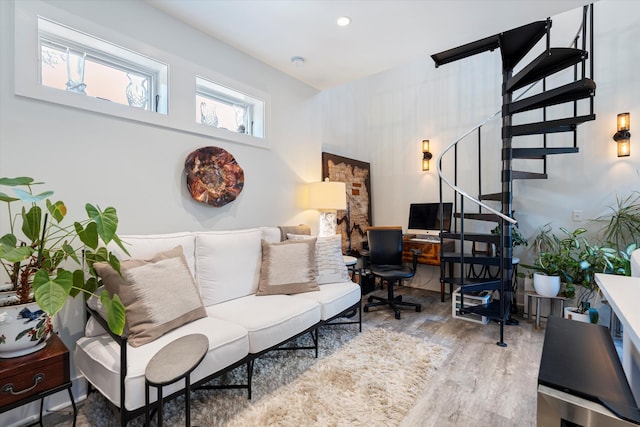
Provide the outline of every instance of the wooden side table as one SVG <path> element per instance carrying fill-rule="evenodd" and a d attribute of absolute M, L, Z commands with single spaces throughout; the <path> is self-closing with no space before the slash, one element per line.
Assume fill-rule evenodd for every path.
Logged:
<path fill-rule="evenodd" d="M 48 340 L 44 348 L 34 353 L 14 358 L 0 359 L 0 414 L 40 399 L 40 426 L 42 423 L 44 398 L 50 395 L 67 389 L 73 409 L 73 425 L 76 425 L 77 411 L 71 389 L 69 355 L 69 351 L 57 335 L 53 334 Z"/>

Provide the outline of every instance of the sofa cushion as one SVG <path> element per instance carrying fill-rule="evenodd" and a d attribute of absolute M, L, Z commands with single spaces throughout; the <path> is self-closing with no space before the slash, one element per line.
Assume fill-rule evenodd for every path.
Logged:
<path fill-rule="evenodd" d="M 126 309 L 126 323 L 130 344 L 135 347 L 142 345 L 154 340 L 165 333 L 184 324 L 205 316 L 204 306 L 182 253 L 182 248 L 178 246 L 172 250 L 158 253 L 150 260 L 129 259 L 121 263 L 122 276 L 106 263 L 95 263 L 94 267 L 103 280 L 104 286 L 112 296 L 117 293 Z"/>
<path fill-rule="evenodd" d="M 120 236 L 129 255 L 125 254 L 114 242 L 109 243 L 108 247 L 120 261 L 130 258 L 141 259 L 149 259 L 159 252 L 166 251 L 181 245 L 189 269 L 193 277 L 196 277 L 195 250 L 195 234 L 188 232 L 181 232 L 179 233 L 139 235 L 126 235 Z"/>
<path fill-rule="evenodd" d="M 125 385 L 125 409 L 133 410 L 144 406 L 145 369 L 149 361 L 162 347 L 183 336 L 194 333 L 207 335 L 209 342 L 209 349 L 203 360 L 190 375 L 191 382 L 193 383 L 205 377 L 220 371 L 245 357 L 250 349 L 247 330 L 235 324 L 219 319 L 206 317 L 185 325 L 164 335 L 156 340 L 139 347 L 127 347 L 128 364 Z M 94 387 L 110 401 L 118 407 L 120 406 L 120 346 L 106 334 L 98 337 L 82 337 L 77 341 L 73 354 L 75 366 Z M 184 381 L 177 382 L 163 387 L 163 392 L 165 396 L 184 388 Z M 156 389 L 151 387 L 151 401 L 156 401 Z"/>
<path fill-rule="evenodd" d="M 239 325 L 248 331 L 249 341 L 249 352 L 255 354 L 281 343 L 306 330 L 320 321 L 320 305 L 310 299 L 297 299 L 289 295 L 275 295 L 263 296 L 252 295 L 245 297 L 206 307 L 207 316 L 228 321 Z"/>
<path fill-rule="evenodd" d="M 278 242 L 282 240 L 281 237 L 281 231 L 279 227 L 270 227 L 264 226 L 266 227 L 260 227 L 261 231 L 262 229 L 263 234 L 262 238 L 268 242 Z"/>
<path fill-rule="evenodd" d="M 358 284 L 348 281 L 349 282 L 331 283 L 320 286 L 319 292 L 312 292 L 293 295 L 291 297 L 308 299 L 319 303 L 321 307 L 321 320 L 325 321 L 330 319 L 349 308 L 360 302 L 361 298 L 361 290 Z"/>
<path fill-rule="evenodd" d="M 319 285 L 345 281 L 350 281 L 348 272 L 342 253 L 342 236 L 338 234 L 333 236 L 325 236 L 317 237 L 315 249 L 315 256 L 317 276 L 317 281 Z M 288 239 L 293 240 L 301 240 L 313 238 L 312 236 L 293 234 L 288 234 Z"/>
<path fill-rule="evenodd" d="M 319 289 L 315 277 L 315 239 L 287 241 L 276 243 L 269 243 L 262 240 L 262 260 L 259 285 L 256 295 L 292 294 L 304 292 L 315 291 Z"/>
<path fill-rule="evenodd" d="M 263 233 L 259 228 L 242 230 L 207 232 L 196 233 L 196 245 L 197 279 L 205 306 L 207 306 L 253 294 L 257 291 L 260 273 L 261 255 L 261 241 Z"/>

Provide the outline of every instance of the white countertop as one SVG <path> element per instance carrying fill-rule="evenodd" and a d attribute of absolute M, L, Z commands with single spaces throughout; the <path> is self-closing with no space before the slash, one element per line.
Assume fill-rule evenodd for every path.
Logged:
<path fill-rule="evenodd" d="M 635 346 L 640 348 L 640 309 L 637 307 L 640 300 L 640 277 L 632 277 L 608 274 L 596 274 L 595 277 L 597 284 L 614 311 L 625 327 L 624 332 Z"/>

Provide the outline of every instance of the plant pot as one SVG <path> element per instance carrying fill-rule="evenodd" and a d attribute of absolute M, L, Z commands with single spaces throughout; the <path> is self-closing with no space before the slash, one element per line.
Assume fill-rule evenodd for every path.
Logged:
<path fill-rule="evenodd" d="M 579 312 L 577 307 L 565 307 L 564 310 L 564 317 L 571 320 L 574 320 L 586 323 L 590 323 L 589 314 L 587 313 L 581 313 Z"/>
<path fill-rule="evenodd" d="M 0 358 L 9 358 L 21 356 L 35 352 L 45 347 L 47 338 L 49 337 L 52 328 L 49 316 L 40 309 L 36 302 L 26 304 L 0 307 Z"/>
<path fill-rule="evenodd" d="M 549 276 L 539 273 L 534 273 L 533 283 L 536 294 L 546 297 L 553 297 L 557 296 L 560 290 L 560 276 Z"/>

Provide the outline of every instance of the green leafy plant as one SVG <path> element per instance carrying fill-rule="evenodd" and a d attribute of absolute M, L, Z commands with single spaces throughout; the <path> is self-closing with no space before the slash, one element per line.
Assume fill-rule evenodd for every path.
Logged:
<path fill-rule="evenodd" d="M 521 233 L 516 227 L 512 227 L 512 247 L 523 246 L 528 246 L 528 241 Z M 491 234 L 500 234 L 501 230 L 499 224 L 491 230 Z"/>
<path fill-rule="evenodd" d="M 546 224 L 534 239 L 534 245 L 537 255 L 533 264 L 529 265 L 523 264 L 524 268 L 550 276 L 560 276 L 563 287 L 561 291 L 561 295 L 569 298 L 575 297 L 575 288 L 574 286 L 576 273 L 579 269 L 579 261 L 574 254 L 580 247 L 578 236 L 586 232 L 586 229 L 580 228 L 570 232 L 564 228 L 560 229 L 565 236 L 559 237 L 551 232 L 550 224 Z"/>
<path fill-rule="evenodd" d="M 627 245 L 640 242 L 640 192 L 634 190 L 630 195 L 623 199 L 616 197 L 616 206 L 609 206 L 610 214 L 601 216 L 594 220 L 603 224 L 600 230 L 602 232 L 604 241 L 615 247 L 620 251 L 626 249 Z"/>
<path fill-rule="evenodd" d="M 116 271 L 120 271 L 120 262 L 105 246 L 114 241 L 123 251 L 127 252 L 116 232 L 118 220 L 115 208 L 109 207 L 103 210 L 91 204 L 85 204 L 87 218 L 68 225 L 62 225 L 68 211 L 63 201 L 51 201 L 52 191 L 45 191 L 34 195 L 33 186 L 44 184 L 29 177 L 12 178 L 0 178 L 0 186 L 9 187 L 13 195 L 0 192 L 0 201 L 6 203 L 9 233 L 0 236 L 0 261 L 8 278 L 9 289 L 15 294 L 3 304 L 16 305 L 35 301 L 43 311 L 52 317 L 63 308 L 69 296 L 74 297 L 81 292 L 88 298 L 100 285 L 100 279 L 93 268 L 94 262 L 108 262 Z M 125 315 L 124 307 L 117 294 L 112 297 L 104 290 L 99 297 L 107 309 L 109 329 L 119 335 L 124 331 Z M 83 268 L 83 260 L 87 262 L 87 272 Z"/>
<path fill-rule="evenodd" d="M 630 274 L 630 253 L 635 249 L 636 245 L 629 245 L 625 251 L 619 251 L 615 248 L 605 245 L 592 245 L 583 235 L 588 231 L 582 227 L 570 232 L 565 228 L 559 228 L 563 235 L 559 236 L 551 232 L 551 228 L 549 224 L 541 228 L 533 243 L 538 249 L 538 253 L 533 264 L 529 265 L 523 264 L 523 267 L 543 274 L 560 276 L 563 285 L 562 296 L 572 298 L 576 296 L 576 286 L 580 289 L 577 299 L 577 305 L 581 311 L 585 311 L 590 307 L 586 303 L 599 291 L 595 278 L 595 273 L 601 273 L 626 275 Z"/>

